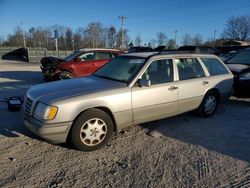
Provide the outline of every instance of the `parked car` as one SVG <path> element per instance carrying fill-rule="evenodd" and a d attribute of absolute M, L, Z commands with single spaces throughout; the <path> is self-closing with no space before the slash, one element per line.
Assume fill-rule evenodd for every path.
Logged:
<path fill-rule="evenodd" d="M 138 46 L 133 46 L 128 49 L 128 53 L 132 53 L 145 52 L 152 52 L 155 50 L 150 47 Z"/>
<path fill-rule="evenodd" d="M 41 60 L 41 69 L 43 73 L 44 78 L 46 81 L 62 79 L 66 79 L 76 77 L 87 76 L 93 73 L 94 72 L 106 63 L 111 59 L 120 54 L 121 54 L 121 51 L 112 49 L 82 49 L 78 51 L 77 51 L 62 59 L 54 57 L 46 57 Z"/>
<path fill-rule="evenodd" d="M 69 140 L 77 149 L 87 151 L 98 149 L 109 141 L 114 131 L 118 131 L 131 126 L 172 116 L 194 110 L 202 117 L 209 117 L 215 112 L 220 100 L 229 98 L 232 92 L 233 76 L 231 72 L 217 56 L 201 54 L 187 54 L 164 52 L 159 53 L 153 52 L 139 53 L 123 54 L 113 59 L 98 70 L 92 75 L 88 77 L 65 80 L 50 83 L 46 83 L 31 87 L 27 92 L 23 107 L 24 121 L 26 126 L 33 132 L 39 136 L 53 143 L 63 143 Z"/>
<path fill-rule="evenodd" d="M 234 75 L 234 95 L 237 97 L 250 97 L 250 48 L 247 48 L 239 51 L 228 60 L 225 62 L 228 67 Z"/>

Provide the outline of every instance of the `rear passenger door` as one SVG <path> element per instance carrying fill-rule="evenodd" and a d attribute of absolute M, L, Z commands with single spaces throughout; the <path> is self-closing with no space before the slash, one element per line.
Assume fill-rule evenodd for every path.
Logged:
<path fill-rule="evenodd" d="M 179 82 L 178 101 L 177 106 L 178 104 L 178 112 L 181 113 L 197 108 L 201 102 L 203 98 L 203 96 L 205 92 L 209 86 L 209 81 L 198 59 L 194 58 L 179 58 L 174 60 L 177 67 L 179 78 Z"/>

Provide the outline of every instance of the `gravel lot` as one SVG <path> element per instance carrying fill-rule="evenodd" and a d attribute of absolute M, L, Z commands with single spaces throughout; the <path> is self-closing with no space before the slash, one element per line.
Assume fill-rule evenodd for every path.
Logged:
<path fill-rule="evenodd" d="M 0 102 L 0 187 L 127 187 L 228 187 L 250 187 L 250 99 L 240 99 L 232 98 L 228 101 L 220 105 L 216 114 L 212 117 L 207 119 L 199 118 L 190 113 L 171 118 L 136 126 L 115 135 L 111 143 L 105 147 L 97 151 L 86 153 L 74 150 L 69 144 L 57 145 L 49 144 L 34 135 L 25 128 L 19 112 L 8 112 L 6 104 Z M 11 62 L 1 61 L 0 66 L 0 101 L 5 97 L 23 95 L 27 89 L 32 85 L 43 82 L 38 64 L 31 64 L 20 62 Z"/>

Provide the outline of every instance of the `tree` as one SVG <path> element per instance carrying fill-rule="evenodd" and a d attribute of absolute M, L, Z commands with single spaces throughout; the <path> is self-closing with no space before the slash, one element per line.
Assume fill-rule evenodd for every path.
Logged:
<path fill-rule="evenodd" d="M 121 49 L 122 45 L 122 29 L 120 29 L 117 34 L 116 37 L 116 47 L 117 49 Z M 129 46 L 129 43 L 130 39 L 128 35 L 128 30 L 126 29 L 125 28 L 123 32 L 124 34 L 124 42 L 125 48 L 126 50 Z"/>
<path fill-rule="evenodd" d="M 223 33 L 223 37 L 227 39 L 236 40 L 245 40 L 249 37 L 250 31 L 250 16 L 241 16 L 239 17 L 232 17 L 228 18 L 228 19 L 225 26 Z"/>
<path fill-rule="evenodd" d="M 203 45 L 203 41 L 202 36 L 198 33 L 196 34 L 195 34 L 192 40 L 192 44 L 198 46 L 199 45 Z"/>
<path fill-rule="evenodd" d="M 135 46 L 141 46 L 142 44 L 142 40 L 140 36 L 141 35 L 137 35 L 134 42 L 135 44 Z"/>
<path fill-rule="evenodd" d="M 192 38 L 190 34 L 185 34 L 183 37 L 182 41 L 182 45 L 192 45 Z"/>
<path fill-rule="evenodd" d="M 114 48 L 115 47 L 116 37 L 116 30 L 114 26 L 112 26 L 108 28 L 107 41 L 108 47 L 110 48 Z"/>
<path fill-rule="evenodd" d="M 169 39 L 167 43 L 167 49 L 171 50 L 176 49 L 176 47 L 175 40 L 173 39 Z"/>
<path fill-rule="evenodd" d="M 66 49 L 69 50 L 73 50 L 73 44 L 72 46 L 73 40 L 73 31 L 69 28 L 68 28 L 65 34 Z"/>
<path fill-rule="evenodd" d="M 163 32 L 160 32 L 156 34 L 157 36 L 158 45 L 161 46 L 166 45 L 167 39 L 166 33 L 165 35 Z"/>

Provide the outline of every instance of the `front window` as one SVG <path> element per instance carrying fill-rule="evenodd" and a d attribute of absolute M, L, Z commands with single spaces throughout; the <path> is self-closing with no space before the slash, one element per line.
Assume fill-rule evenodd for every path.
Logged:
<path fill-rule="evenodd" d="M 106 64 L 101 68 L 95 72 L 95 76 L 104 78 L 118 81 L 126 83 L 128 83 L 131 81 L 132 81 L 136 74 L 137 74 L 144 64 L 146 59 L 144 58 L 128 56 L 118 56 Z"/>
<path fill-rule="evenodd" d="M 243 64 L 250 65 L 250 50 L 246 50 L 248 51 L 241 51 L 239 52 L 230 59 L 227 63 L 230 64 Z"/>
<path fill-rule="evenodd" d="M 78 51 L 74 52 L 64 58 L 65 61 L 70 61 L 79 56 L 82 52 L 81 51 Z"/>
<path fill-rule="evenodd" d="M 79 56 L 78 58 L 79 58 L 86 61 L 90 60 L 94 60 L 95 59 L 94 56 L 94 52 L 88 52 L 86 53 L 85 53 Z"/>
<path fill-rule="evenodd" d="M 171 82 L 173 81 L 173 63 L 171 59 L 166 59 L 162 60 L 157 60 L 151 63 L 145 72 L 142 77 L 142 79 L 146 80 L 150 80 L 152 85 L 164 83 Z"/>

